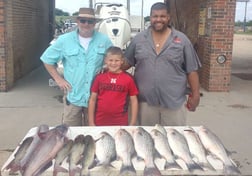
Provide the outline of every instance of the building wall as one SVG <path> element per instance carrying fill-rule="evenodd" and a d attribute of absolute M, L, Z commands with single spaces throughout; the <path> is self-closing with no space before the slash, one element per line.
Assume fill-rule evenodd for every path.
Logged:
<path fill-rule="evenodd" d="M 175 27 L 183 32 L 188 36 L 195 48 L 202 63 L 202 67 L 199 72 L 200 78 L 201 87 L 209 91 L 222 92 L 226 92 L 230 90 L 231 70 L 232 53 L 233 43 L 233 33 L 235 13 L 235 9 L 236 1 L 234 0 L 187 0 L 178 0 L 174 1 L 166 0 L 165 2 L 170 5 L 171 12 L 172 16 L 172 23 Z M 220 55 L 224 55 L 227 59 L 225 63 L 221 64 L 217 63 L 216 59 Z"/>
<path fill-rule="evenodd" d="M 54 2 L 53 0 L 21 0 L 23 1 L 15 0 L 8 1 L 6 0 L 1 0 L 0 3 L 0 91 L 7 91 L 12 88 L 15 82 L 26 74 L 30 72 L 34 69 L 41 65 L 39 58 L 45 48 L 48 44 L 52 36 Z"/>

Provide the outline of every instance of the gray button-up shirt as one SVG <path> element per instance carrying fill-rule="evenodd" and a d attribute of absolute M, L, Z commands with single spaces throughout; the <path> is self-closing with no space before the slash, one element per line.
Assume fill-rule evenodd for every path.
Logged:
<path fill-rule="evenodd" d="M 191 43 L 187 37 L 182 33 L 178 31 L 173 28 L 170 35 L 159 54 L 156 53 L 154 44 L 152 39 L 151 32 L 150 28 L 135 36 L 132 40 L 130 44 L 125 53 L 125 56 L 128 62 L 131 66 L 135 66 L 135 72 L 134 74 L 139 91 L 139 101 L 145 101 L 151 105 L 155 105 L 167 108 L 176 109 L 180 107 L 186 99 L 187 78 L 187 74 L 193 71 L 198 70 L 201 65 L 197 55 Z"/>

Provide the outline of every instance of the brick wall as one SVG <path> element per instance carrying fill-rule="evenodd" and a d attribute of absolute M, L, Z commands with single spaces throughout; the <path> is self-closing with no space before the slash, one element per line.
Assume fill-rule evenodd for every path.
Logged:
<path fill-rule="evenodd" d="M 173 1 L 167 0 L 171 7 L 172 21 L 175 27 L 185 33 L 189 38 L 195 47 L 203 66 L 199 71 L 201 87 L 209 91 L 221 92 L 225 92 L 229 91 L 230 87 L 231 67 L 232 53 L 233 43 L 233 30 L 235 14 L 235 10 L 236 0 L 179 0 Z M 218 55 L 222 55 L 226 56 L 227 60 L 225 63 L 221 64 L 217 63 L 216 59 Z"/>
<path fill-rule="evenodd" d="M 0 1 L 0 91 L 7 91 L 13 86 L 16 81 L 34 69 L 41 65 L 39 58 L 42 53 L 47 46 L 52 36 L 51 31 L 52 31 L 54 0 L 24 0 L 20 1 L 14 0 L 9 1 Z"/>

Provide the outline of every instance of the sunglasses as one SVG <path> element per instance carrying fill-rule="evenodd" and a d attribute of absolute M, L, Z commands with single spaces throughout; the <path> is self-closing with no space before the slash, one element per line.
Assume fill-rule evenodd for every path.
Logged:
<path fill-rule="evenodd" d="M 95 22 L 95 20 L 93 19 L 79 19 L 80 23 L 85 24 L 86 23 L 90 24 L 94 24 Z"/>

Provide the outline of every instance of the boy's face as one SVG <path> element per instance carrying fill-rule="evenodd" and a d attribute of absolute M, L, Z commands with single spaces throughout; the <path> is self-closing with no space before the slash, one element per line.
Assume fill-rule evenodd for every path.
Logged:
<path fill-rule="evenodd" d="M 105 57 L 105 62 L 109 71 L 114 73 L 118 73 L 121 72 L 121 66 L 122 66 L 124 62 L 122 57 L 123 56 L 119 55 L 108 54 L 106 58 Z"/>

